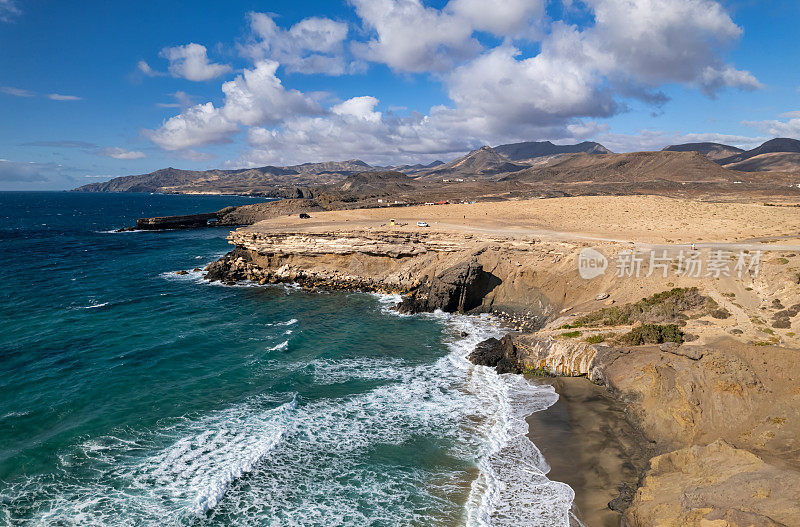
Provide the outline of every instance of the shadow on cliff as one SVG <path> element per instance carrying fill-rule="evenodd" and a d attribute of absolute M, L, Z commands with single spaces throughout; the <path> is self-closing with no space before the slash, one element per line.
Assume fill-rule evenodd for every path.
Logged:
<path fill-rule="evenodd" d="M 415 290 L 398 304 L 397 310 L 402 313 L 409 313 L 430 312 L 440 309 L 445 312 L 454 312 L 463 313 L 475 310 L 481 306 L 485 297 L 494 289 L 502 283 L 501 279 L 490 272 L 485 271 L 482 266 L 476 259 L 450 267 Z"/>

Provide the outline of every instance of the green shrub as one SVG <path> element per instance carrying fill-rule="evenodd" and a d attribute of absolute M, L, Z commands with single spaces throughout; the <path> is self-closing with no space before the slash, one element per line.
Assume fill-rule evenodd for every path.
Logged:
<path fill-rule="evenodd" d="M 731 314 L 727 309 L 723 308 L 713 309 L 709 314 L 714 318 L 721 319 L 725 319 L 730 318 Z"/>
<path fill-rule="evenodd" d="M 580 336 L 581 335 L 581 331 L 568 331 L 557 336 L 560 338 L 575 338 Z"/>
<path fill-rule="evenodd" d="M 530 375 L 538 377 L 553 377 L 555 376 L 544 367 L 530 368 L 532 367 L 527 367 L 523 370 L 523 374 Z"/>
<path fill-rule="evenodd" d="M 586 337 L 585 342 L 589 343 L 590 344 L 597 344 L 602 342 L 605 341 L 605 336 L 602 334 L 595 334 L 597 335 L 593 335 Z"/>
<path fill-rule="evenodd" d="M 674 288 L 670 290 L 658 293 L 634 303 L 604 308 L 580 317 L 572 323 L 570 327 L 591 326 L 609 326 L 628 325 L 638 321 L 645 323 L 682 323 L 688 318 L 686 312 L 698 312 L 707 313 L 720 307 L 711 299 L 701 295 L 696 287 L 689 288 Z"/>
<path fill-rule="evenodd" d="M 630 332 L 619 337 L 618 341 L 623 344 L 630 345 L 657 344 L 667 342 L 671 342 L 684 343 L 684 334 L 680 330 L 676 324 L 668 324 L 664 325 L 652 324 L 644 324 L 632 329 Z"/>
<path fill-rule="evenodd" d="M 788 258 L 780 257 L 775 260 L 777 264 L 788 264 L 789 262 Z"/>

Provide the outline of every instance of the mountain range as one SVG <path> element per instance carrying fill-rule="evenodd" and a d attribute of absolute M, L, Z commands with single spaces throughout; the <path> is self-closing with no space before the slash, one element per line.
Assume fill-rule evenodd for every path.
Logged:
<path fill-rule="evenodd" d="M 116 178 L 109 181 L 87 184 L 74 190 L 84 192 L 236 193 L 280 197 L 307 197 L 322 193 L 350 200 L 360 187 L 365 195 L 374 196 L 396 194 L 424 185 L 469 182 L 541 183 L 610 182 L 626 183 L 661 180 L 674 182 L 735 181 L 746 179 L 741 173 L 768 174 L 775 182 L 795 178 L 800 171 L 800 140 L 776 137 L 749 151 L 718 143 L 689 143 L 668 146 L 661 151 L 615 154 L 599 143 L 589 142 L 567 145 L 556 145 L 548 141 L 505 144 L 494 147 L 484 146 L 449 162 L 382 167 L 370 165 L 358 159 L 286 166 L 267 166 L 247 169 L 194 171 L 168 168 L 149 173 Z M 368 173 L 375 174 L 362 181 L 357 176 Z M 762 182 L 771 179 L 760 176 Z"/>

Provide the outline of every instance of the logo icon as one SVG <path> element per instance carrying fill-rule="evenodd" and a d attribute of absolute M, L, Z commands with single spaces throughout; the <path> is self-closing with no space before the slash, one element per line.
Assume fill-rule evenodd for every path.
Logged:
<path fill-rule="evenodd" d="M 605 256 L 598 251 L 592 248 L 585 248 L 580 251 L 578 258 L 578 271 L 581 278 L 587 279 L 591 279 L 604 274 L 608 266 L 608 262 Z"/>

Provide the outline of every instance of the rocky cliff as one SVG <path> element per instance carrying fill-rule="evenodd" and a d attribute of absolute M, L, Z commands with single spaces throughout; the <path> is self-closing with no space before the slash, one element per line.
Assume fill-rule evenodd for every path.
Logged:
<path fill-rule="evenodd" d="M 264 283 L 296 282 L 304 286 L 331 289 L 372 291 L 405 294 L 398 308 L 401 312 L 410 313 L 440 309 L 447 312 L 503 312 L 530 326 L 543 322 L 552 309 L 550 300 L 538 291 L 537 282 L 520 270 L 515 262 L 503 258 L 508 254 L 526 254 L 543 259 L 548 258 L 553 248 L 511 241 L 500 237 L 477 239 L 470 235 L 460 236 L 442 235 L 438 233 L 361 230 L 326 232 L 287 231 L 267 232 L 242 227 L 230 234 L 230 241 L 236 249 L 207 268 L 206 278 L 231 283 L 242 280 L 249 280 Z M 530 296 L 520 298 L 516 289 L 524 289 Z M 494 273 L 503 273 L 502 280 Z"/>

